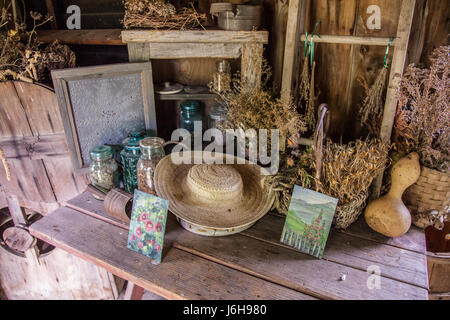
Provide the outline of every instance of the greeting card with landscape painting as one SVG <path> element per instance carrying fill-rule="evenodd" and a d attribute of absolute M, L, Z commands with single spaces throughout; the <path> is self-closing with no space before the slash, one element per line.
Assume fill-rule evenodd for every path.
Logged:
<path fill-rule="evenodd" d="M 280 241 L 285 244 L 295 248 L 300 251 L 321 259 L 323 256 L 324 250 L 338 202 L 339 200 L 317 192 L 297 186 L 295 186 L 291 200 L 285 224 Z"/>
<path fill-rule="evenodd" d="M 142 192 L 136 189 L 134 195 L 128 240 L 128 248 L 146 256 L 152 259 L 152 263 L 159 264 L 161 260 L 165 230 L 169 201 L 164 199 L 159 198 L 153 195 Z"/>

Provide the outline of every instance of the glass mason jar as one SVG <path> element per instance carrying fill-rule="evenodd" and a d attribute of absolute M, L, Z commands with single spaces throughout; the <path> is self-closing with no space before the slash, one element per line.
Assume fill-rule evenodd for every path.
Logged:
<path fill-rule="evenodd" d="M 141 154 L 140 158 L 137 165 L 138 187 L 139 190 L 150 194 L 156 195 L 156 192 L 154 184 L 154 175 L 156 167 L 158 163 L 165 155 L 164 149 L 164 145 L 165 141 L 161 138 L 153 137 L 149 137 L 143 139 L 139 142 Z"/>
<path fill-rule="evenodd" d="M 223 60 L 216 63 L 216 71 L 213 76 L 213 87 L 215 92 L 221 93 L 230 89 L 231 87 L 231 71 L 230 64 L 227 60 Z"/>
<path fill-rule="evenodd" d="M 128 138 L 123 141 L 123 145 L 124 147 L 120 154 L 123 170 L 123 176 L 124 190 L 129 193 L 133 194 L 135 189 L 138 187 L 137 176 L 137 164 L 141 154 L 139 145 L 139 141 L 145 137 L 145 131 L 138 131 L 136 132 L 132 132 Z"/>
<path fill-rule="evenodd" d="M 221 125 L 225 121 L 226 111 L 223 105 L 224 104 L 217 104 L 211 108 L 208 117 L 208 128 L 211 129 L 215 128 L 220 130 L 220 123 Z"/>
<path fill-rule="evenodd" d="M 179 120 L 179 127 L 187 130 L 192 133 L 194 132 L 194 121 L 202 121 L 202 117 L 200 105 L 198 101 L 193 101 L 189 100 L 182 102 L 180 108 L 181 110 Z"/>
<path fill-rule="evenodd" d="M 92 186 L 93 185 L 107 194 L 112 188 L 119 187 L 119 177 L 118 166 L 116 162 L 113 158 L 113 151 L 111 147 L 107 146 L 99 146 L 90 150 L 90 156 L 92 161 L 90 165 L 90 171 L 89 175 Z"/>

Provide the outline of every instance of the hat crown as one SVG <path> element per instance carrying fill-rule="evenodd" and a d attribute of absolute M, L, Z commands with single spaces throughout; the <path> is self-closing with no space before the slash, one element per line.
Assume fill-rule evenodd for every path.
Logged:
<path fill-rule="evenodd" d="M 191 192 L 197 196 L 201 200 L 209 202 L 214 201 L 230 201 L 234 202 L 239 201 L 242 197 L 244 187 L 242 178 L 239 172 L 231 166 L 227 165 L 214 165 L 202 164 L 193 166 L 188 172 L 186 180 L 187 185 Z"/>

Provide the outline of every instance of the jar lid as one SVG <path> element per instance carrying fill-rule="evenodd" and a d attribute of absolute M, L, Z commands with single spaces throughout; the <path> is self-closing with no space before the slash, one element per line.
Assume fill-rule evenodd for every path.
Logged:
<path fill-rule="evenodd" d="M 200 109 L 200 105 L 198 101 L 190 100 L 185 100 L 187 101 L 183 101 L 180 106 L 182 111 L 189 111 L 187 112 L 199 111 Z"/>
<path fill-rule="evenodd" d="M 215 120 L 223 120 L 226 114 L 226 110 L 223 104 L 218 104 L 214 106 L 210 109 L 209 117 Z"/>
<path fill-rule="evenodd" d="M 139 146 L 144 149 L 150 149 L 152 148 L 163 147 L 165 140 L 161 138 L 157 137 L 148 137 L 139 141 Z"/>
<path fill-rule="evenodd" d="M 223 60 L 216 63 L 216 67 L 218 72 L 229 72 L 230 68 L 230 64 L 227 60 Z"/>
<path fill-rule="evenodd" d="M 113 154 L 113 151 L 111 147 L 109 146 L 99 146 L 92 148 L 90 151 L 90 156 L 92 160 L 100 160 L 112 158 Z"/>
<path fill-rule="evenodd" d="M 123 143 L 124 147 L 127 148 L 139 148 L 139 141 L 146 137 L 146 132 L 142 130 L 140 131 L 134 131 L 130 133 L 129 137 L 124 140 Z"/>

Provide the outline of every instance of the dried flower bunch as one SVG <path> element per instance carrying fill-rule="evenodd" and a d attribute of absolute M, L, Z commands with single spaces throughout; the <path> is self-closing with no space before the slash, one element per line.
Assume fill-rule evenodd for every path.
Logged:
<path fill-rule="evenodd" d="M 28 82 L 40 81 L 43 82 L 49 79 L 49 71 L 55 69 L 75 67 L 75 54 L 66 46 L 56 42 L 45 47 L 41 46 L 36 37 L 36 29 L 53 19 L 48 16 L 43 16 L 39 13 L 33 12 L 29 12 L 34 24 L 31 31 L 26 31 L 26 25 L 22 22 L 14 21 L 9 11 L 11 6 L 11 2 L 8 4 L 4 3 L 1 14 L 0 23 L 0 81 L 15 80 L 20 80 Z M 15 24 L 16 29 L 7 29 L 10 24 Z"/>
<path fill-rule="evenodd" d="M 368 191 L 373 180 L 385 167 L 387 163 L 389 147 L 375 139 L 364 140 L 358 140 L 345 145 L 333 143 L 329 139 L 324 146 L 322 161 L 322 169 L 320 181 L 315 181 L 317 190 L 328 195 L 339 199 L 338 209 L 335 218 L 336 228 L 345 228 L 355 221 L 364 208 L 368 195 Z"/>
<path fill-rule="evenodd" d="M 395 123 L 393 140 L 400 153 L 405 154 L 415 151 L 419 153 L 421 164 L 429 168 L 444 172 L 449 172 L 450 148 L 450 82 L 448 76 L 450 64 L 450 46 L 443 46 L 434 50 L 431 59 L 431 69 L 422 69 L 410 64 L 406 71 L 401 82 L 398 95 L 399 103 Z"/>
<path fill-rule="evenodd" d="M 387 67 L 383 67 L 378 74 L 372 86 L 370 88 L 365 78 L 361 76 L 358 79 L 359 83 L 363 86 L 365 93 L 365 97 L 359 109 L 359 118 L 361 125 L 365 125 L 368 129 L 371 135 L 375 137 L 378 137 L 380 133 L 382 119 L 385 102 L 385 95 L 388 76 L 389 75 Z"/>
<path fill-rule="evenodd" d="M 196 29 L 202 27 L 202 23 L 206 22 L 207 19 L 206 14 L 201 14 L 197 12 L 192 2 L 188 3 L 184 1 L 179 1 L 175 5 L 166 0 L 124 0 L 125 12 L 123 24 L 126 29 L 135 28 L 170 29 L 185 30 Z"/>
<path fill-rule="evenodd" d="M 287 213 L 292 190 L 295 184 L 305 185 L 310 178 L 301 165 L 307 161 L 303 153 L 299 149 L 299 142 L 300 134 L 306 131 L 306 125 L 301 115 L 297 113 L 296 108 L 290 99 L 278 99 L 273 97 L 271 90 L 266 87 L 267 82 L 271 75 L 271 70 L 266 61 L 262 61 L 262 86 L 253 86 L 241 80 L 239 73 L 232 81 L 232 89 L 222 92 L 217 92 L 225 103 L 227 113 L 225 121 L 219 125 L 221 129 L 241 129 L 245 131 L 249 129 L 278 129 L 282 140 L 284 136 L 285 141 L 280 141 L 280 144 L 287 145 L 287 149 L 280 154 L 280 169 L 277 175 L 266 177 L 265 184 L 268 189 L 274 191 L 276 200 L 273 208 L 282 213 Z M 270 150 L 270 132 L 268 138 L 268 150 Z"/>
<path fill-rule="evenodd" d="M 253 86 L 242 80 L 239 74 L 232 79 L 232 89 L 218 93 L 225 103 L 227 112 L 226 119 L 222 126 L 223 128 L 242 129 L 245 131 L 249 129 L 268 129 L 278 129 L 280 133 L 280 137 L 289 137 L 306 131 L 306 127 L 301 115 L 297 113 L 296 109 L 290 98 L 274 98 L 270 89 L 266 88 L 267 82 L 271 75 L 271 71 L 267 61 L 262 61 L 262 82 L 261 86 Z M 270 134 L 268 134 L 268 142 L 270 145 Z"/>

